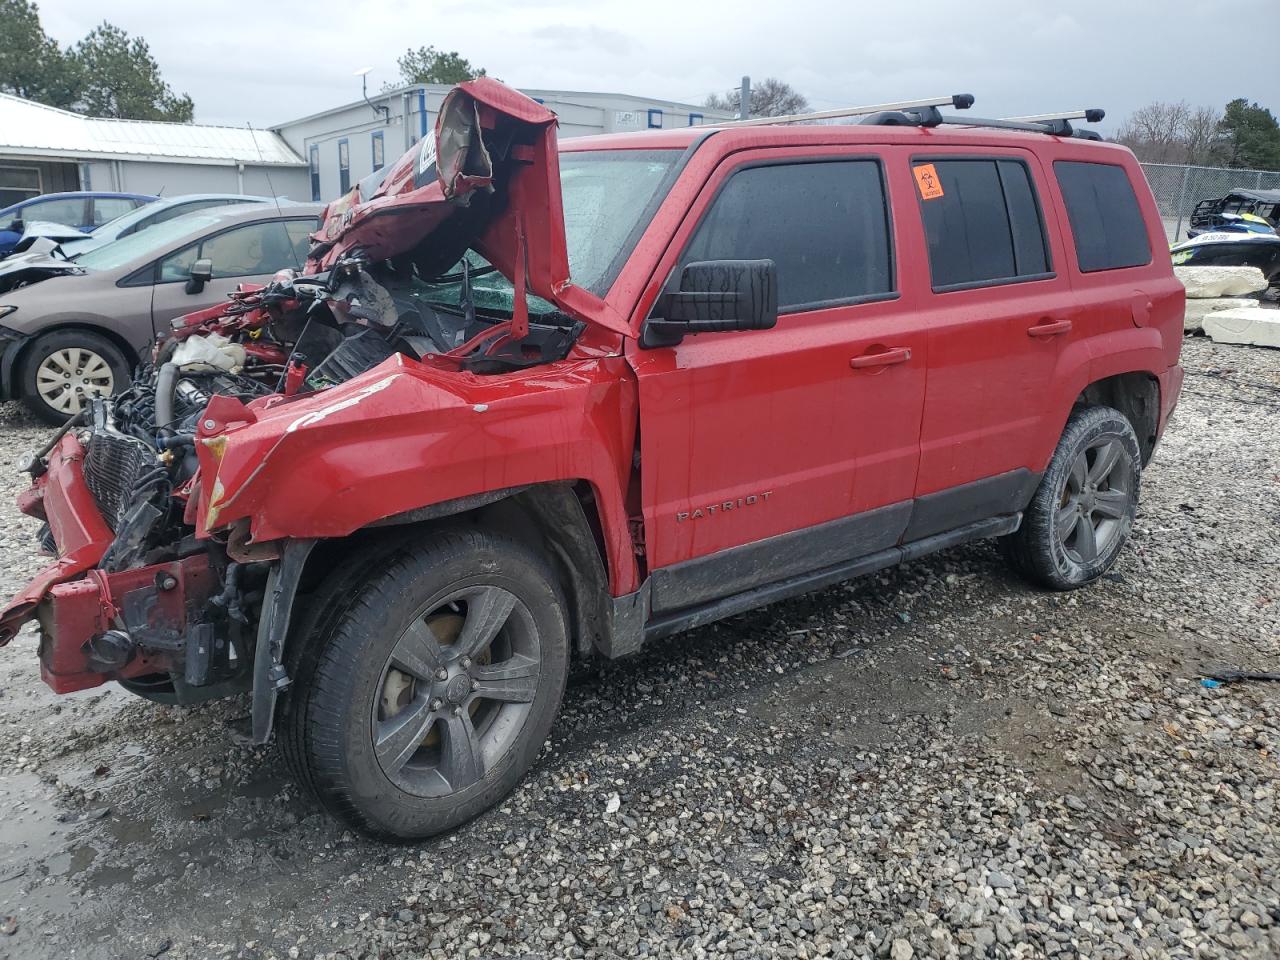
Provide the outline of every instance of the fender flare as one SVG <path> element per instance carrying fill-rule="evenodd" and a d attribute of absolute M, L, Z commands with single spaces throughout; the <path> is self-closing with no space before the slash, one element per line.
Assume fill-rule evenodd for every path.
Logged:
<path fill-rule="evenodd" d="M 290 680 L 283 665 L 284 647 L 298 588 L 307 559 L 318 541 L 314 539 L 296 539 L 284 544 L 281 556 L 270 568 L 258 627 L 252 678 L 252 738 L 255 745 L 269 742 L 273 730 L 275 707 L 279 693 L 289 685 Z"/>

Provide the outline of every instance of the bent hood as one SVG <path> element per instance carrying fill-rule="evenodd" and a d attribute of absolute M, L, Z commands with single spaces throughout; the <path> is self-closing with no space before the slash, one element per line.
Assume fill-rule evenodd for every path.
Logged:
<path fill-rule="evenodd" d="M 56 276 L 86 273 L 84 269 L 64 257 L 53 254 L 47 249 L 39 251 L 32 249 L 24 253 L 16 254 L 0 262 L 0 294 Z"/>
<path fill-rule="evenodd" d="M 569 274 L 562 204 L 555 115 L 537 102 L 489 77 L 459 84 L 445 96 L 433 131 L 398 159 L 366 198 L 359 185 L 327 207 L 308 258 L 307 273 L 328 269 L 342 256 L 358 250 L 371 260 L 409 260 L 423 277 L 439 276 L 453 266 L 469 246 L 477 250 L 512 282 L 553 303 L 570 316 L 621 333 L 628 332 L 625 322 L 597 297 L 573 284 Z"/>

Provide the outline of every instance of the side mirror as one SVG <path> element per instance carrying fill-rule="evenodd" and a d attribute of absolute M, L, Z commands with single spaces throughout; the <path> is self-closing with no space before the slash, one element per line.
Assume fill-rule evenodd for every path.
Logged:
<path fill-rule="evenodd" d="M 646 322 L 641 339 L 641 347 L 669 346 L 680 342 L 686 335 L 704 332 L 769 329 L 776 325 L 778 315 L 776 265 L 773 260 L 724 260 L 689 263 L 683 269 L 678 290 L 666 293 L 660 297 L 653 316 Z"/>
<path fill-rule="evenodd" d="M 206 284 L 212 279 L 213 269 L 211 260 L 206 258 L 197 260 L 191 266 L 188 280 L 186 284 L 186 294 L 196 294 L 201 292 Z"/>

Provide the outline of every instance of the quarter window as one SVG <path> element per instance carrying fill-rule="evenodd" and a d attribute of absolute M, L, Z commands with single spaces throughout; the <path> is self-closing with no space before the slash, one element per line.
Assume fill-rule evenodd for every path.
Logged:
<path fill-rule="evenodd" d="M 942 290 L 1042 278 L 1049 274 L 1050 266 L 1038 201 L 1026 167 L 1021 161 L 997 159 L 913 160 L 913 174 L 917 184 L 928 248 L 933 289 Z"/>
<path fill-rule="evenodd" d="M 1073 161 L 1056 161 L 1055 170 L 1069 218 L 1079 267 L 1082 273 L 1144 265 L 1152 261 L 1147 229 L 1135 193 L 1124 168 L 1116 165 Z"/>
<path fill-rule="evenodd" d="M 133 211 L 137 205 L 133 200 L 126 198 L 95 198 L 91 200 L 93 211 L 92 223 L 95 227 L 100 226 L 116 218 Z"/>
<path fill-rule="evenodd" d="M 780 309 L 792 310 L 889 294 L 894 290 L 891 262 L 887 202 L 879 163 L 872 160 L 801 163 L 753 167 L 734 172 L 718 194 L 685 251 L 681 265 L 696 261 L 730 259 L 773 259 L 777 269 Z"/>

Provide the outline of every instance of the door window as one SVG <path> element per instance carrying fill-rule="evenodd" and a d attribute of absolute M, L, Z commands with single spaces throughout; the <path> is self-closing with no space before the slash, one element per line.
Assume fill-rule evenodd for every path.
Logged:
<path fill-rule="evenodd" d="M 1070 222 L 1079 267 L 1082 273 L 1144 265 L 1152 261 L 1147 229 L 1132 186 L 1124 168 L 1116 165 L 1087 162 L 1057 161 L 1054 166 Z"/>
<path fill-rule="evenodd" d="M 729 259 L 770 259 L 777 265 L 779 309 L 793 311 L 887 295 L 894 291 L 887 200 L 879 163 L 875 159 L 797 163 L 750 167 L 735 172 L 723 185 L 685 251 L 680 265 L 698 261 Z"/>
<path fill-rule="evenodd" d="M 126 198 L 93 198 L 90 202 L 92 206 L 92 223 L 95 228 L 134 210 L 136 205 L 134 201 Z"/>
<path fill-rule="evenodd" d="M 310 245 L 310 238 L 317 228 L 317 223 L 314 219 L 285 221 L 285 227 L 293 252 L 294 263 L 284 265 L 300 269 L 301 265 L 305 262 Z"/>
<path fill-rule="evenodd" d="M 936 291 L 1044 278 L 1051 269 L 1039 205 L 1026 165 L 1020 161 L 999 159 L 915 159 L 912 163 L 928 246 L 932 287 Z"/>
<path fill-rule="evenodd" d="M 86 200 L 82 197 L 60 198 L 31 204 L 22 211 L 22 219 L 26 222 L 41 220 L 68 226 L 78 227 L 86 224 Z"/>
<path fill-rule="evenodd" d="M 163 259 L 159 264 L 158 282 L 170 282 L 188 279 L 191 267 L 197 259 L 211 260 L 214 279 L 243 277 L 273 273 L 286 267 L 300 269 L 305 259 L 306 235 L 315 230 L 315 220 L 307 219 L 287 222 L 280 221 L 252 224 L 226 231 L 183 249 Z"/>

